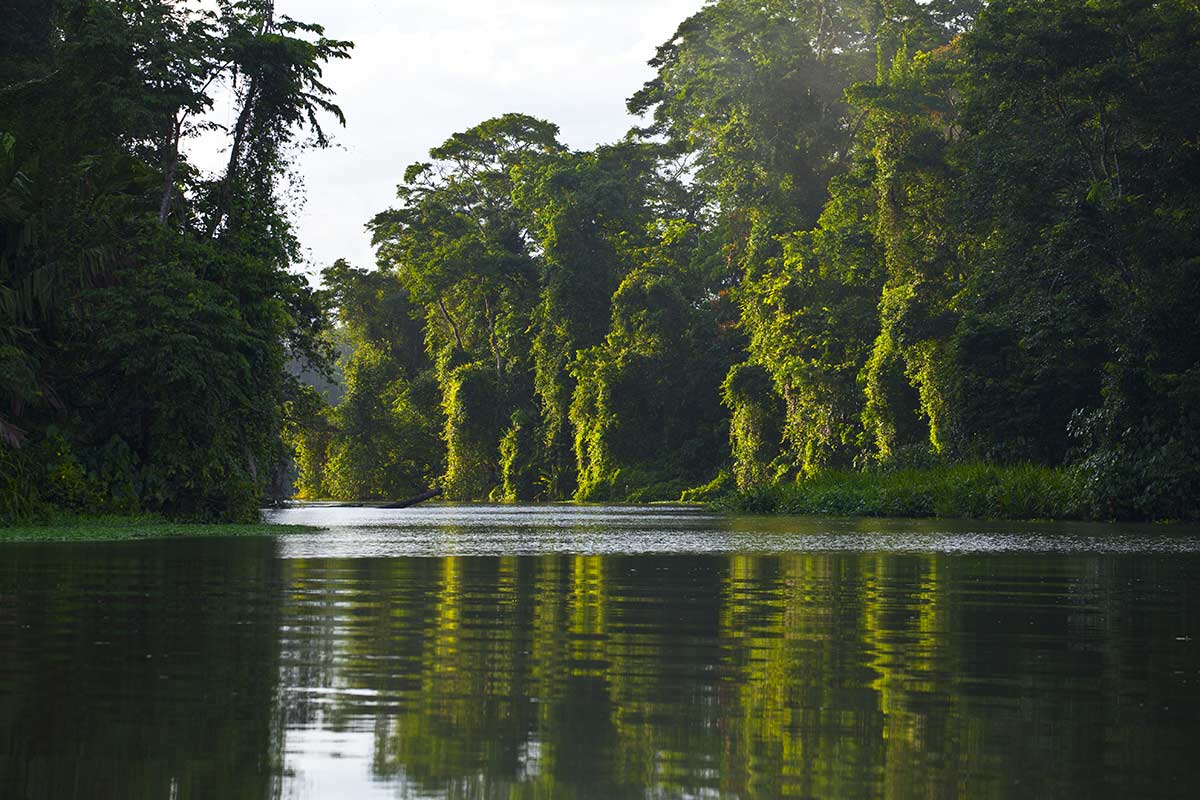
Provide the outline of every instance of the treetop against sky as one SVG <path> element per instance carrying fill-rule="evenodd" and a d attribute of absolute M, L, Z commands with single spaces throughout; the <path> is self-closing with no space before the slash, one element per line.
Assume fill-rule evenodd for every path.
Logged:
<path fill-rule="evenodd" d="M 276 13 L 307 21 L 319 21 L 331 37 L 355 42 L 354 58 L 328 65 L 325 75 L 347 117 L 347 127 L 334 133 L 335 148 L 303 154 L 298 167 L 306 188 L 297 231 L 310 259 L 306 271 L 316 281 L 320 270 L 342 256 L 357 266 L 372 266 L 375 257 L 363 225 L 380 208 L 392 202 L 399 177 L 407 165 L 421 160 L 452 131 L 463 130 L 483 119 L 517 111 L 557 122 L 568 147 L 583 149 L 621 138 L 635 120 L 625 112 L 625 98 L 654 75 L 647 63 L 680 22 L 702 6 L 702 0 L 378 0 L 276 0 Z M 215 169 L 223 165 L 220 136 L 196 144 L 195 161 Z M 231 95 L 215 114 L 223 124 L 237 114 Z"/>

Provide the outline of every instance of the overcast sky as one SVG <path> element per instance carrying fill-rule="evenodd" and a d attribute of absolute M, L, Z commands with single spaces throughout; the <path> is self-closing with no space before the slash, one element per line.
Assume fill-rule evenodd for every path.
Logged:
<path fill-rule="evenodd" d="M 653 73 L 646 63 L 682 20 L 704 5 L 698 0 L 276 0 L 277 14 L 324 25 L 328 36 L 356 42 L 352 60 L 332 64 L 325 75 L 347 117 L 347 128 L 333 130 L 337 147 L 327 151 L 305 153 L 299 165 L 308 197 L 299 221 L 299 234 L 311 262 L 305 270 L 313 275 L 340 256 L 363 268 L 375 263 L 364 225 L 375 213 L 391 205 L 406 165 L 427 158 L 427 151 L 458 131 L 505 112 L 522 112 L 558 123 L 563 143 L 577 150 L 620 139 L 633 123 L 623 104 Z"/>

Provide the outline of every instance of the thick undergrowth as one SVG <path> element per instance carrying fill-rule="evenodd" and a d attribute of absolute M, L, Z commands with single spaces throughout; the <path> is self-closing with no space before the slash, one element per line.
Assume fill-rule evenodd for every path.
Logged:
<path fill-rule="evenodd" d="M 824 471 L 794 483 L 771 484 L 732 493 L 713 502 L 717 508 L 746 513 L 799 514 L 805 515 L 1050 520 L 1090 519 L 1096 516 L 1087 501 L 1081 480 L 1069 470 L 1030 465 L 1006 466 L 967 464 L 963 465 L 889 471 Z"/>

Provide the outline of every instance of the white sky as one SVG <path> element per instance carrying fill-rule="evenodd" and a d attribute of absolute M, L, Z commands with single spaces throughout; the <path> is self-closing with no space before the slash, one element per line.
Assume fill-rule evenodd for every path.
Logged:
<path fill-rule="evenodd" d="M 299 235 L 310 261 L 305 270 L 312 276 L 339 256 L 362 268 L 374 265 L 374 256 L 364 224 L 377 212 L 391 205 L 406 165 L 426 159 L 428 151 L 455 132 L 502 113 L 521 112 L 547 119 L 561 126 L 561 140 L 572 149 L 584 149 L 621 138 L 633 123 L 623 104 L 654 72 L 645 64 L 684 19 L 704 5 L 701 0 L 353 0 L 276 0 L 276 14 L 324 25 L 328 37 L 355 41 L 352 59 L 331 64 L 325 76 L 347 118 L 347 128 L 328 127 L 337 147 L 304 154 L 299 165 L 308 198 L 299 219 Z"/>

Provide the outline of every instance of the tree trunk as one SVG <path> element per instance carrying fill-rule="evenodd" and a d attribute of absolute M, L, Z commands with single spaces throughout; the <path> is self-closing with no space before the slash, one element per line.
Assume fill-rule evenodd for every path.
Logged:
<path fill-rule="evenodd" d="M 241 162 L 250 123 L 253 117 L 259 86 L 256 78 L 251 77 L 245 99 L 235 127 L 234 139 L 227 168 L 212 215 L 206 227 L 204 238 L 211 239 L 228 213 L 228 206 L 232 199 L 232 190 Z M 263 21 L 260 30 L 260 35 L 266 34 L 273 27 L 274 7 L 274 0 L 270 0 L 265 4 Z"/>
<path fill-rule="evenodd" d="M 252 115 L 258 88 L 256 80 L 252 78 L 236 124 L 230 156 L 213 211 L 205 230 L 204 239 L 212 239 L 228 212 L 228 205 L 232 198 L 233 183 L 236 179 L 247 132 Z"/>
<path fill-rule="evenodd" d="M 427 491 L 408 499 L 394 503 L 381 506 L 386 509 L 400 509 L 407 508 L 442 495 L 442 489 L 438 488 Z"/>
<path fill-rule="evenodd" d="M 163 147 L 163 184 L 158 217 L 161 225 L 165 225 L 169 216 L 175 189 L 175 182 L 178 170 L 179 154 L 179 142 L 183 120 L 177 110 L 167 134 L 168 138 Z"/>

